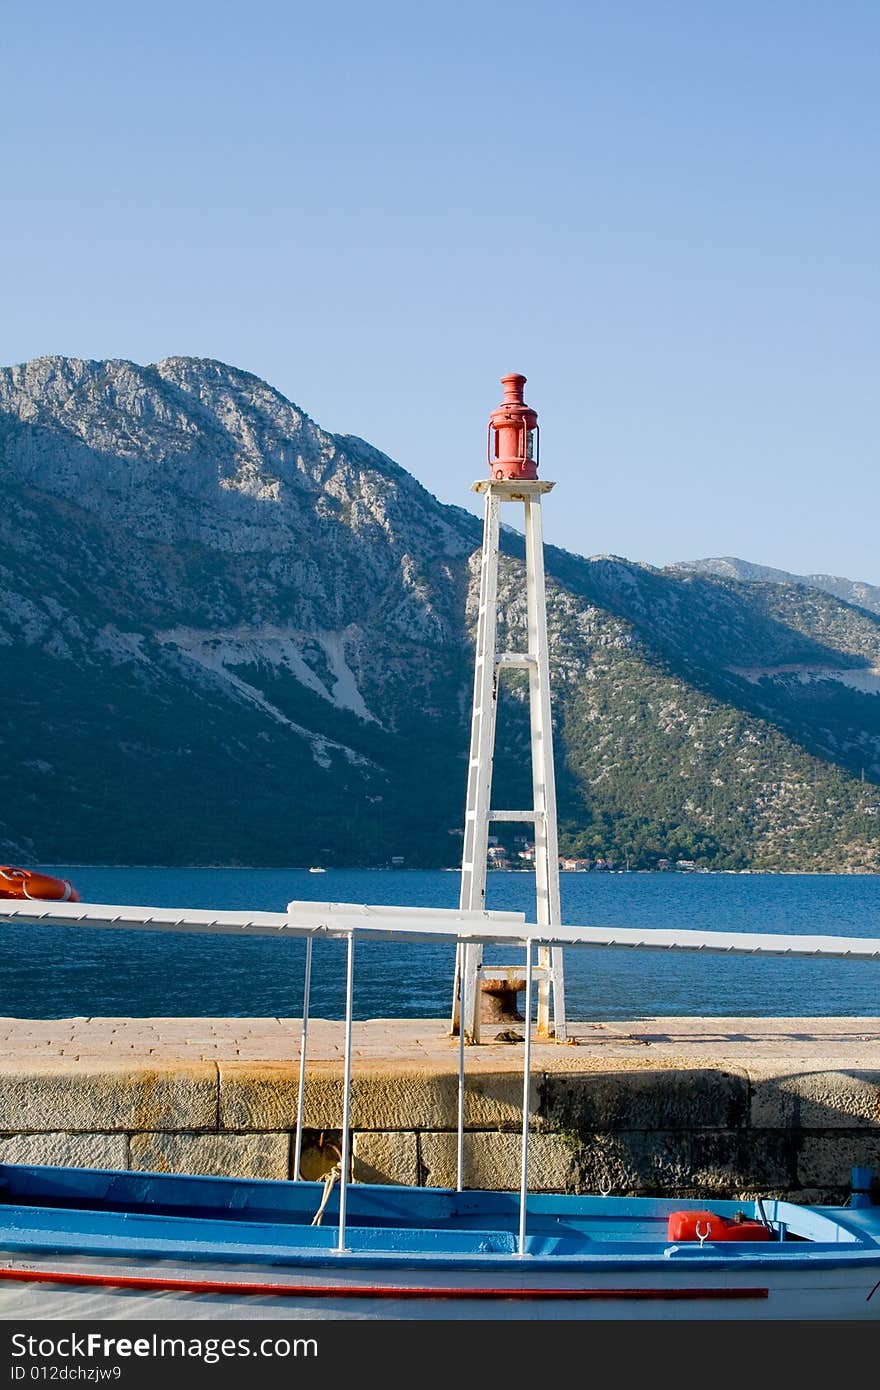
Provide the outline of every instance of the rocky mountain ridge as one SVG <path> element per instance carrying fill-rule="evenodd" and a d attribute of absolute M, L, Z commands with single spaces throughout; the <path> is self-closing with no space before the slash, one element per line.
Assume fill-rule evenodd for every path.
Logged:
<path fill-rule="evenodd" d="M 455 864 L 460 848 L 471 681 L 478 518 L 440 503 L 403 468 L 361 439 L 326 432 L 276 390 L 246 372 L 206 359 L 172 358 L 152 366 L 51 357 L 0 371 L 0 460 L 6 489 L 0 555 L 0 856 L 45 862 L 376 864 L 400 854 L 408 864 Z M 647 566 L 615 557 L 586 558 L 546 548 L 563 847 L 647 865 L 681 855 L 717 867 L 877 868 L 880 756 L 880 619 L 821 591 Z M 527 725 L 522 682 L 510 681 L 496 764 L 499 800 L 528 798 Z M 502 601 L 511 646 L 524 619 L 519 569 L 521 538 L 505 529 Z"/>
<path fill-rule="evenodd" d="M 880 615 L 880 586 L 829 574 L 801 574 L 757 564 L 734 557 L 713 557 L 692 561 L 679 562 L 669 569 L 714 575 L 751 582 L 795 585 L 818 589 L 845 601 Z"/>

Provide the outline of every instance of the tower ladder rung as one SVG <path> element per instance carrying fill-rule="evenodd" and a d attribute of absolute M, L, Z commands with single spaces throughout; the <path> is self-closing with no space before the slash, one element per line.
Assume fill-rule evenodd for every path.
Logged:
<path fill-rule="evenodd" d="M 505 980 L 522 977 L 525 968 L 522 963 L 518 965 L 502 966 L 495 965 L 491 966 L 477 966 L 477 975 L 481 978 L 491 980 Z M 548 967 L 533 965 L 532 970 L 533 980 L 537 981 L 552 978 L 552 971 Z"/>
<path fill-rule="evenodd" d="M 532 653 L 522 653 L 504 652 L 497 657 L 495 663 L 496 669 L 528 669 L 537 666 L 537 659 Z"/>
<path fill-rule="evenodd" d="M 546 812 L 537 810 L 490 810 L 487 817 L 492 821 L 515 822 L 537 822 L 545 818 Z"/>

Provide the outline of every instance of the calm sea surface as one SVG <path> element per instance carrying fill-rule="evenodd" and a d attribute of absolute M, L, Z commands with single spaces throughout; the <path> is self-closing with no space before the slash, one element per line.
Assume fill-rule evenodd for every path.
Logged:
<path fill-rule="evenodd" d="M 0 1015 L 39 1018 L 75 1016 L 293 1016 L 301 1010 L 303 947 L 292 941 L 14 926 L 0 928 Z M 565 956 L 568 1017 L 578 1020 L 632 1019 L 662 1015 L 850 1016 L 880 1014 L 880 962 L 778 960 L 570 949 Z M 562 875 L 563 919 L 572 924 L 880 936 L 880 876 L 568 873 Z M 73 867 L 51 871 L 72 878 L 85 901 L 199 908 L 281 910 L 293 899 L 447 907 L 457 906 L 458 874 L 446 872 L 338 870 L 318 875 L 301 870 L 112 868 Z M 447 944 L 356 944 L 355 1007 L 356 1017 L 443 1017 L 449 1012 L 455 949 Z M 340 1017 L 345 955 L 343 943 L 316 942 L 311 1009 L 316 1016 Z M 491 872 L 487 907 L 534 912 L 534 879 L 522 872 Z M 507 964 L 519 959 L 495 950 L 486 959 Z"/>

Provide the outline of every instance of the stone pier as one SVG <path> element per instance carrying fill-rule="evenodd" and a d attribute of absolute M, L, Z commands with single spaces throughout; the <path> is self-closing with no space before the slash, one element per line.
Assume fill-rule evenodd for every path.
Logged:
<path fill-rule="evenodd" d="M 852 1164 L 880 1167 L 880 1018 L 656 1018 L 630 1022 L 573 1024 L 567 1044 L 532 1042 L 530 1185 L 536 1190 L 707 1197 L 758 1193 L 801 1201 L 834 1201 L 845 1197 Z M 297 1094 L 300 1022 L 282 1019 L 77 1019 L 0 1021 L 0 1161 L 279 1178 L 291 1177 Z M 454 1186 L 458 1048 L 445 1020 L 373 1020 L 355 1024 L 351 1119 L 354 1180 Z M 522 1042 L 493 1040 L 490 1031 L 482 1046 L 466 1048 L 465 1185 L 512 1189 L 519 1186 Z M 343 1031 L 340 1022 L 312 1020 L 304 1111 L 306 1176 L 319 1176 L 335 1159 L 340 1141 Z M 518 1024 L 501 1034 L 517 1038 Z"/>

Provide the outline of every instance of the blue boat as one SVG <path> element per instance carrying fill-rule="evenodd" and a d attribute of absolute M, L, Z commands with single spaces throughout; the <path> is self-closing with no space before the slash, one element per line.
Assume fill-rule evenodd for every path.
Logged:
<path fill-rule="evenodd" d="M 715 1242 L 709 1218 L 701 1240 L 670 1242 L 669 1217 L 700 1205 L 670 1200 L 531 1195 L 524 1251 L 518 1248 L 518 1194 L 358 1185 L 350 1189 L 344 1248 L 338 1248 L 339 1193 L 325 1206 L 326 1225 L 311 1225 L 322 1198 L 322 1184 L 153 1175 L 7 1165 L 3 1170 L 0 1308 L 4 1317 L 149 1318 L 606 1319 L 852 1319 L 880 1317 L 880 1210 L 876 1205 L 810 1209 L 785 1202 L 712 1201 L 712 1214 L 730 1220 L 740 1213 L 768 1226 L 769 1240 Z"/>

